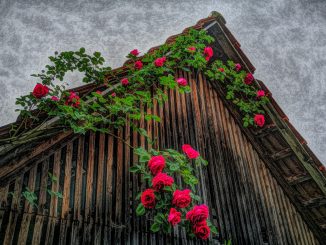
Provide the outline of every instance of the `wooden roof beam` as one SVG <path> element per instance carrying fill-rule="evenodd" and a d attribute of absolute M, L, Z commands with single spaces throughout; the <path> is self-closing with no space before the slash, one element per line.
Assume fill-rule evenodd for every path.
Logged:
<path fill-rule="evenodd" d="M 326 198 L 323 196 L 319 197 L 310 199 L 309 200 L 302 203 L 305 207 L 310 208 L 315 208 L 317 207 L 326 205 Z"/>
<path fill-rule="evenodd" d="M 292 155 L 293 153 L 292 149 L 290 148 L 286 148 L 280 151 L 270 155 L 271 158 L 275 161 L 286 158 Z"/>
<path fill-rule="evenodd" d="M 310 175 L 304 174 L 301 174 L 293 176 L 287 178 L 288 183 L 291 185 L 296 185 L 301 183 L 312 179 Z"/>
<path fill-rule="evenodd" d="M 278 131 L 278 130 L 275 124 L 273 122 L 272 124 L 268 124 L 264 126 L 264 128 L 256 130 L 254 130 L 252 131 L 254 135 L 261 138 L 265 137 L 270 134 L 274 132 Z"/>

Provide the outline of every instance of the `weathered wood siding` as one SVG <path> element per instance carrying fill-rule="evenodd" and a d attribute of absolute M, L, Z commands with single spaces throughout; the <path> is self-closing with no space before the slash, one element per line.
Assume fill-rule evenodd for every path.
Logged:
<path fill-rule="evenodd" d="M 135 210 L 138 203 L 133 201 L 139 191 L 143 190 L 145 186 L 140 184 L 139 177 L 128 172 L 129 164 L 138 160 L 130 147 L 110 135 L 88 133 L 84 136 L 70 135 L 66 133 L 69 137 L 42 154 L 25 163 L 26 167 L 7 183 L 0 186 L 0 244 L 158 244 L 194 244 L 195 242 L 186 240 L 184 231 L 177 229 L 172 237 L 149 233 L 150 223 L 135 216 Z M 216 92 L 200 74 L 184 74 L 180 72 L 179 76 L 184 76 L 189 80 L 192 90 L 191 94 L 180 95 L 168 90 L 169 99 L 162 108 L 156 102 L 154 108 L 145 109 L 162 117 L 162 123 L 141 121 L 140 126 L 146 128 L 149 134 L 159 139 L 156 143 L 162 148 L 174 148 L 180 150 L 183 143 L 188 143 L 195 147 L 209 162 L 208 167 L 197 171 L 200 182 L 198 189 L 199 193 L 211 208 L 211 217 L 218 226 L 221 234 L 213 242 L 222 239 L 232 239 L 232 244 L 318 244 L 312 233 L 245 136 Z M 131 131 L 127 125 L 125 129 L 116 133 L 134 147 L 142 146 L 149 147 L 143 137 Z M 19 197 L 26 187 L 38 194 L 38 207 L 32 207 Z M 53 198 L 46 192 L 46 188 L 56 191 L 62 191 L 64 199 Z M 58 182 L 51 182 L 48 177 L 48 171 L 58 177 Z"/>

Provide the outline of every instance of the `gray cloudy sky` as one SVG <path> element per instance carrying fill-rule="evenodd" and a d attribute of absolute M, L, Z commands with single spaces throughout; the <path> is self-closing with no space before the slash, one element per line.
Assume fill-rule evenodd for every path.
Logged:
<path fill-rule="evenodd" d="M 207 17 L 212 10 L 220 11 L 227 21 L 227 25 L 241 44 L 244 51 L 257 69 L 254 76 L 264 81 L 293 124 L 304 137 L 317 156 L 326 164 L 326 18 L 326 0 L 271 0 L 187 1 L 177 0 L 173 1 L 155 0 L 125 1 L 94 1 L 80 0 L 54 1 L 0 0 L 0 126 L 15 121 L 15 98 L 32 90 L 36 82 L 29 74 L 39 72 L 47 62 L 47 57 L 57 51 L 74 50 L 83 46 L 90 52 L 101 51 L 111 67 L 120 66 L 125 59 L 124 57 L 133 47 L 145 52 L 153 46 L 161 44 L 171 35 L 181 32 L 184 28 L 194 24 L 200 19 Z M 78 85 L 78 75 L 73 74 L 69 76 L 70 87 Z"/>

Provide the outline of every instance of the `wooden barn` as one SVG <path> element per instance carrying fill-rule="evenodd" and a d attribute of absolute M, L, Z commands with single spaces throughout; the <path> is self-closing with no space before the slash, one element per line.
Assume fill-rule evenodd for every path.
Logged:
<path fill-rule="evenodd" d="M 225 99 L 225 89 L 221 83 L 209 81 L 202 73 L 176 71 L 189 81 L 192 91 L 186 95 L 167 90 L 168 99 L 163 106 L 157 104 L 152 108 L 145 109 L 162 118 L 162 122 L 140 120 L 141 126 L 146 129 L 148 134 L 158 138 L 161 148 L 174 148 L 179 150 L 184 142 L 193 145 L 208 160 L 209 165 L 198 172 L 199 184 L 199 191 L 212 210 L 212 220 L 219 230 L 219 234 L 210 239 L 209 243 L 221 245 L 223 240 L 231 239 L 232 244 L 326 244 L 326 177 L 323 166 L 274 100 L 271 93 L 261 81 L 255 80 L 255 86 L 268 92 L 270 102 L 266 107 L 266 124 L 262 129 L 251 127 L 243 127 L 240 112 L 230 101 Z M 135 216 L 136 205 L 135 196 L 140 190 L 139 178 L 129 172 L 129 166 L 137 157 L 130 147 L 108 134 L 88 132 L 84 135 L 75 134 L 71 131 L 57 131 L 36 141 L 20 144 L 0 145 L 0 244 L 196 244 L 194 240 L 187 240 L 183 231 L 178 229 L 170 236 L 150 232 L 148 221 Z M 215 12 L 209 17 L 201 20 L 192 28 L 205 30 L 216 39 L 211 45 L 215 51 L 213 59 L 230 60 L 240 63 L 246 71 L 253 73 L 255 69 L 241 49 L 240 45 L 226 26 L 226 22 L 220 14 Z M 116 133 L 133 147 L 142 146 L 151 147 L 140 134 L 131 131 L 128 124 Z M 20 195 L 26 188 L 37 195 L 37 206 L 29 205 Z M 76 88 L 77 92 L 82 95 L 102 88 L 91 84 Z M 0 127 L 0 138 L 8 137 L 12 125 Z M 49 194 L 47 189 L 62 193 L 63 198 L 58 198 Z M 108 81 L 123 76 L 123 70 L 119 69 Z M 166 42 L 173 42 L 177 35 L 169 37 Z M 52 181 L 49 172 L 58 177 L 56 181 Z"/>

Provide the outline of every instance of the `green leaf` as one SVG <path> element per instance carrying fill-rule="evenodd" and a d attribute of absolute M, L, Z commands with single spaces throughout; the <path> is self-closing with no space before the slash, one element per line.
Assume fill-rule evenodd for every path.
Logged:
<path fill-rule="evenodd" d="M 63 199 L 63 197 L 62 193 L 58 192 L 53 192 L 52 190 L 48 189 L 47 191 L 51 196 L 55 196 L 59 198 Z"/>
<path fill-rule="evenodd" d="M 137 173 L 141 171 L 141 169 L 139 165 L 136 165 L 131 167 L 130 166 L 129 171 L 133 173 Z"/>
<path fill-rule="evenodd" d="M 192 199 L 197 201 L 200 202 L 201 201 L 201 197 L 192 193 L 191 191 L 190 194 L 190 195 Z"/>
<path fill-rule="evenodd" d="M 136 215 L 139 216 L 143 215 L 145 212 L 146 211 L 144 206 L 142 206 L 144 205 L 140 203 L 137 207 L 136 211 Z"/>
<path fill-rule="evenodd" d="M 58 178 L 51 173 L 49 171 L 48 174 L 52 182 L 57 182 L 58 180 Z"/>
<path fill-rule="evenodd" d="M 150 159 L 150 155 L 141 155 L 139 159 L 139 162 L 148 162 Z"/>
<path fill-rule="evenodd" d="M 169 169 L 174 172 L 179 170 L 180 168 L 178 164 L 174 163 L 172 164 L 170 164 Z"/>
<path fill-rule="evenodd" d="M 97 58 L 101 57 L 101 53 L 99 52 L 94 52 L 94 54 L 93 55 Z"/>
<path fill-rule="evenodd" d="M 136 200 L 140 199 L 142 192 L 139 192 L 135 198 Z"/>
<path fill-rule="evenodd" d="M 154 232 L 154 233 L 159 231 L 160 229 L 160 224 L 156 223 L 153 223 L 151 227 L 151 231 Z"/>

